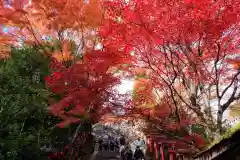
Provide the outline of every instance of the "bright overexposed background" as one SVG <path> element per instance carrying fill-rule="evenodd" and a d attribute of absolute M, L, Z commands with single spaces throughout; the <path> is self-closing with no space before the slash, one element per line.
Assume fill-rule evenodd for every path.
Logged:
<path fill-rule="evenodd" d="M 122 81 L 121 79 L 121 84 L 116 87 L 118 91 L 120 94 L 124 94 L 133 90 L 134 82 L 133 80 L 123 79 Z"/>

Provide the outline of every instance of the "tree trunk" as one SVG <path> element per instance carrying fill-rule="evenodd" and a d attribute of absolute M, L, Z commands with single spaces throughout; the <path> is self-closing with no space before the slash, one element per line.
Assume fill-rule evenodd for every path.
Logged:
<path fill-rule="evenodd" d="M 217 114 L 217 131 L 220 135 L 222 132 L 222 120 L 223 114 L 221 106 L 219 106 Z"/>
<path fill-rule="evenodd" d="M 86 121 L 88 122 L 83 123 L 83 128 L 84 132 L 89 133 L 91 134 L 92 132 L 92 122 L 90 121 Z"/>

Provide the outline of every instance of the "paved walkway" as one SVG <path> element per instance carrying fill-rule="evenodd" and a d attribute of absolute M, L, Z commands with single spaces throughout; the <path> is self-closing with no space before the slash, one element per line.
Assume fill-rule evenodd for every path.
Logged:
<path fill-rule="evenodd" d="M 90 159 L 91 160 L 119 160 L 120 158 L 119 154 L 118 152 L 104 151 L 98 151 L 99 145 L 100 144 L 96 143 L 94 151 Z"/>
<path fill-rule="evenodd" d="M 94 160 L 119 160 L 120 157 L 119 156 L 118 152 L 104 151 L 99 151 L 96 156 L 96 159 Z"/>
<path fill-rule="evenodd" d="M 119 160 L 120 158 L 119 154 L 117 152 L 103 151 L 94 151 L 94 153 L 92 155 L 91 160 Z"/>
<path fill-rule="evenodd" d="M 98 142 L 95 146 L 95 150 L 92 155 L 90 159 L 91 160 L 120 160 L 120 157 L 119 152 L 103 151 L 105 150 L 99 151 L 98 150 L 98 146 L 99 148 Z M 148 159 L 149 159 L 149 157 L 145 158 Z"/>

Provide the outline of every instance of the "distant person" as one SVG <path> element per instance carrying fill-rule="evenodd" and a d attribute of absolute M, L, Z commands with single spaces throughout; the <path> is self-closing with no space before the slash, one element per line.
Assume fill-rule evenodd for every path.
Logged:
<path fill-rule="evenodd" d="M 144 154 L 140 148 L 140 146 L 137 146 L 135 151 L 134 154 L 134 159 L 136 160 L 140 160 L 145 159 Z"/>
<path fill-rule="evenodd" d="M 114 149 L 117 153 L 119 151 L 120 145 L 119 147 L 119 142 L 117 138 L 116 137 L 114 141 L 115 145 L 115 148 Z"/>
<path fill-rule="evenodd" d="M 114 151 L 115 143 L 114 139 L 112 137 L 110 140 L 109 148 L 110 146 L 110 151 Z"/>
<path fill-rule="evenodd" d="M 119 142 L 120 140 L 120 145 L 125 145 L 125 139 L 122 135 L 122 137 L 120 137 Z"/>
<path fill-rule="evenodd" d="M 119 150 L 120 155 L 122 151 L 125 147 L 124 145 L 120 145 Z"/>
<path fill-rule="evenodd" d="M 126 146 L 124 157 L 124 160 L 133 160 L 133 153 L 130 147 L 128 146 Z"/>
<path fill-rule="evenodd" d="M 145 142 L 145 140 L 142 140 L 143 145 L 147 144 Z"/>
<path fill-rule="evenodd" d="M 144 141 L 139 138 L 141 137 L 138 137 L 138 138 L 135 143 L 136 143 L 136 146 L 143 147 L 144 145 Z"/>
<path fill-rule="evenodd" d="M 106 152 L 109 148 L 109 139 L 108 135 L 105 135 L 103 138 L 103 147 Z"/>
<path fill-rule="evenodd" d="M 120 150 L 120 154 L 121 160 L 125 160 L 125 153 L 127 146 L 121 145 Z"/>
<path fill-rule="evenodd" d="M 103 141 L 100 137 L 98 141 L 99 145 L 99 151 L 101 151 L 103 147 Z"/>

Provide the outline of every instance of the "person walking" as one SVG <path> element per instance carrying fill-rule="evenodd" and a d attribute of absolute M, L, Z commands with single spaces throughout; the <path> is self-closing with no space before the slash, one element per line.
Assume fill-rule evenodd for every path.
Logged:
<path fill-rule="evenodd" d="M 139 138 L 141 137 L 138 137 L 135 143 L 137 144 L 135 145 L 140 147 L 140 148 L 144 146 L 144 142 Z"/>
<path fill-rule="evenodd" d="M 140 150 L 145 154 L 145 150 L 146 144 L 145 146 L 145 142 L 146 141 L 142 140 L 139 136 L 135 142 L 135 146 L 139 146 Z"/>
<path fill-rule="evenodd" d="M 120 150 L 120 154 L 121 160 L 125 160 L 125 158 L 126 146 L 122 145 L 121 144 Z"/>
<path fill-rule="evenodd" d="M 109 148 L 109 136 L 108 135 L 104 135 L 103 140 L 103 147 L 106 152 Z"/>
<path fill-rule="evenodd" d="M 98 141 L 99 145 L 99 151 L 101 151 L 103 147 L 103 141 L 100 137 Z"/>
<path fill-rule="evenodd" d="M 123 160 L 133 160 L 133 153 L 130 147 L 128 146 L 127 145 L 125 152 L 124 158 L 126 158 Z"/>
<path fill-rule="evenodd" d="M 125 145 L 125 139 L 122 135 L 119 140 L 120 141 L 120 145 Z"/>
<path fill-rule="evenodd" d="M 114 142 L 115 144 L 115 148 L 114 149 L 117 153 L 119 150 L 119 146 L 120 148 L 119 143 L 117 138 L 115 138 Z"/>
<path fill-rule="evenodd" d="M 140 160 L 145 159 L 144 155 L 141 149 L 140 150 L 140 146 L 137 146 L 135 151 L 134 154 L 134 160 Z"/>
<path fill-rule="evenodd" d="M 110 146 L 109 144 L 110 148 L 110 152 L 111 150 L 113 153 L 115 145 L 114 140 L 112 137 L 110 140 Z"/>

